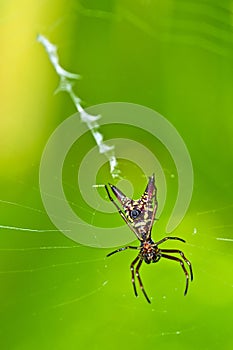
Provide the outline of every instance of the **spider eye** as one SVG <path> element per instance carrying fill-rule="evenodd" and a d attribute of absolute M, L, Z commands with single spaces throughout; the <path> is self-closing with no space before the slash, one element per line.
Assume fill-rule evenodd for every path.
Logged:
<path fill-rule="evenodd" d="M 130 213 L 131 218 L 133 219 L 137 218 L 140 214 L 140 211 L 137 209 L 133 209 Z"/>

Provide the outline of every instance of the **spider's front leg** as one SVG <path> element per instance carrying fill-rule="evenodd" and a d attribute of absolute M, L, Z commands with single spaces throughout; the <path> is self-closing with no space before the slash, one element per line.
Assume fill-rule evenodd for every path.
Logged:
<path fill-rule="evenodd" d="M 133 285 L 134 291 L 136 297 L 138 296 L 135 283 L 135 279 L 134 268 L 135 264 L 136 264 L 140 257 L 138 256 L 137 255 L 136 259 L 134 259 L 130 266 L 131 274 L 132 274 L 132 278 L 131 280 Z"/>
<path fill-rule="evenodd" d="M 193 281 L 193 274 L 191 262 L 187 259 L 182 251 L 177 249 L 161 249 L 162 252 L 167 253 L 176 253 L 180 254 L 180 255 L 187 264 L 189 267 L 190 271 L 191 281 Z"/>
<path fill-rule="evenodd" d="M 151 304 L 151 302 L 146 293 L 139 273 L 139 270 L 143 261 L 142 259 L 141 259 L 136 267 L 136 275 L 138 279 L 140 287 L 145 297 L 149 304 L 150 302 Z"/>
<path fill-rule="evenodd" d="M 168 259 L 179 262 L 181 266 L 186 277 L 186 286 L 184 294 L 185 295 L 187 294 L 189 283 L 189 275 L 184 265 L 184 262 L 179 258 L 171 256 L 167 254 L 162 253 L 162 255 L 161 256 L 167 259 Z"/>

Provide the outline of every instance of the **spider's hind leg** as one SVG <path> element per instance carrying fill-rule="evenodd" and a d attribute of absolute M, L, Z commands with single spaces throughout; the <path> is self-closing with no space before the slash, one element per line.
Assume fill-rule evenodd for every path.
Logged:
<path fill-rule="evenodd" d="M 167 236 L 165 237 L 159 241 L 154 243 L 156 243 L 156 245 L 159 245 L 168 240 L 178 240 L 184 243 L 185 243 L 187 242 L 183 239 L 179 237 L 173 236 Z"/>
<path fill-rule="evenodd" d="M 107 258 L 108 257 L 118 252 L 123 251 L 129 249 L 135 249 L 136 250 L 140 248 L 133 246 L 125 246 L 127 247 L 123 247 L 111 252 L 112 253 L 107 254 Z"/>

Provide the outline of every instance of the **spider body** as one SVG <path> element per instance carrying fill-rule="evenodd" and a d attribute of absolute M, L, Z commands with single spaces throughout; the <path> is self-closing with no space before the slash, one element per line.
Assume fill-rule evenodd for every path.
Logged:
<path fill-rule="evenodd" d="M 152 239 L 141 243 L 140 252 L 141 252 L 140 256 L 147 264 L 154 263 L 160 260 L 161 256 L 160 250 L 155 244 Z"/>
<path fill-rule="evenodd" d="M 179 262 L 186 277 L 186 286 L 184 296 L 187 293 L 189 280 L 189 275 L 184 263 L 185 262 L 189 267 L 191 280 L 193 280 L 193 275 L 191 263 L 184 255 L 183 251 L 176 249 L 161 249 L 157 246 L 168 240 L 178 240 L 184 242 L 186 241 L 178 237 L 165 237 L 159 241 L 154 242 L 151 237 L 151 232 L 155 218 L 158 203 L 156 197 L 157 192 L 154 175 L 152 175 L 149 179 L 148 183 L 144 192 L 140 199 L 136 200 L 131 199 L 125 196 L 116 186 L 109 184 L 112 191 L 123 208 L 123 212 L 119 205 L 115 202 L 111 196 L 107 186 L 105 186 L 106 191 L 109 198 L 113 203 L 121 216 L 125 222 L 134 233 L 140 242 L 140 247 L 130 246 L 122 247 L 106 255 L 110 256 L 118 252 L 129 249 L 140 250 L 137 256 L 133 261 L 130 266 L 133 286 L 135 295 L 138 296 L 135 283 L 135 274 L 138 280 L 139 285 L 146 299 L 150 304 L 150 300 L 145 291 L 139 272 L 141 266 L 143 261 L 147 264 L 158 262 L 161 258 L 164 258 Z M 179 254 L 181 258 L 169 254 Z"/>

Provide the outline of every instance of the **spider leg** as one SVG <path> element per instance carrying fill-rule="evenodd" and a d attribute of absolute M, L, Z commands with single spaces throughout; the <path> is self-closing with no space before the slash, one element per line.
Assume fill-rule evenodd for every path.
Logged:
<path fill-rule="evenodd" d="M 139 270 L 143 261 L 141 258 L 140 260 L 136 267 L 136 275 L 138 279 L 140 287 L 145 297 L 149 304 L 150 302 L 151 304 L 151 302 L 148 297 L 146 293 L 141 279 L 139 274 Z"/>
<path fill-rule="evenodd" d="M 139 240 L 141 240 L 138 236 L 138 234 L 136 230 L 130 225 L 127 219 L 122 211 L 118 205 L 111 196 L 109 191 L 107 185 L 105 185 L 105 189 L 109 198 L 110 201 L 114 204 L 118 211 L 118 212 L 121 216 L 127 225 L 134 233 Z"/>
<path fill-rule="evenodd" d="M 132 280 L 131 278 L 133 286 L 135 295 L 136 297 L 138 296 L 135 283 L 134 267 L 134 266 L 137 262 L 139 260 L 139 256 L 137 256 L 133 261 L 130 266 L 130 268 L 132 275 Z"/>
<path fill-rule="evenodd" d="M 184 262 L 179 258 L 167 255 L 162 253 L 161 256 L 167 259 L 173 260 L 179 262 L 183 270 L 186 277 L 186 286 L 184 294 L 185 295 L 187 294 L 189 281 L 189 276 L 187 271 L 184 265 Z"/>
<path fill-rule="evenodd" d="M 161 249 L 162 252 L 169 253 L 176 253 L 180 254 L 184 261 L 188 264 L 190 270 L 191 282 L 193 279 L 193 274 L 191 262 L 187 259 L 182 251 L 175 249 Z"/>
<path fill-rule="evenodd" d="M 154 243 L 156 244 L 154 245 L 159 245 L 164 242 L 168 240 L 177 240 L 181 241 L 185 243 L 186 241 L 185 240 L 178 237 L 172 237 L 169 236 L 165 237 L 159 241 Z"/>
<path fill-rule="evenodd" d="M 108 257 L 118 252 L 123 251 L 129 249 L 138 249 L 141 247 L 127 246 L 125 247 L 123 247 L 116 250 L 108 254 L 107 253 L 107 257 Z"/>

